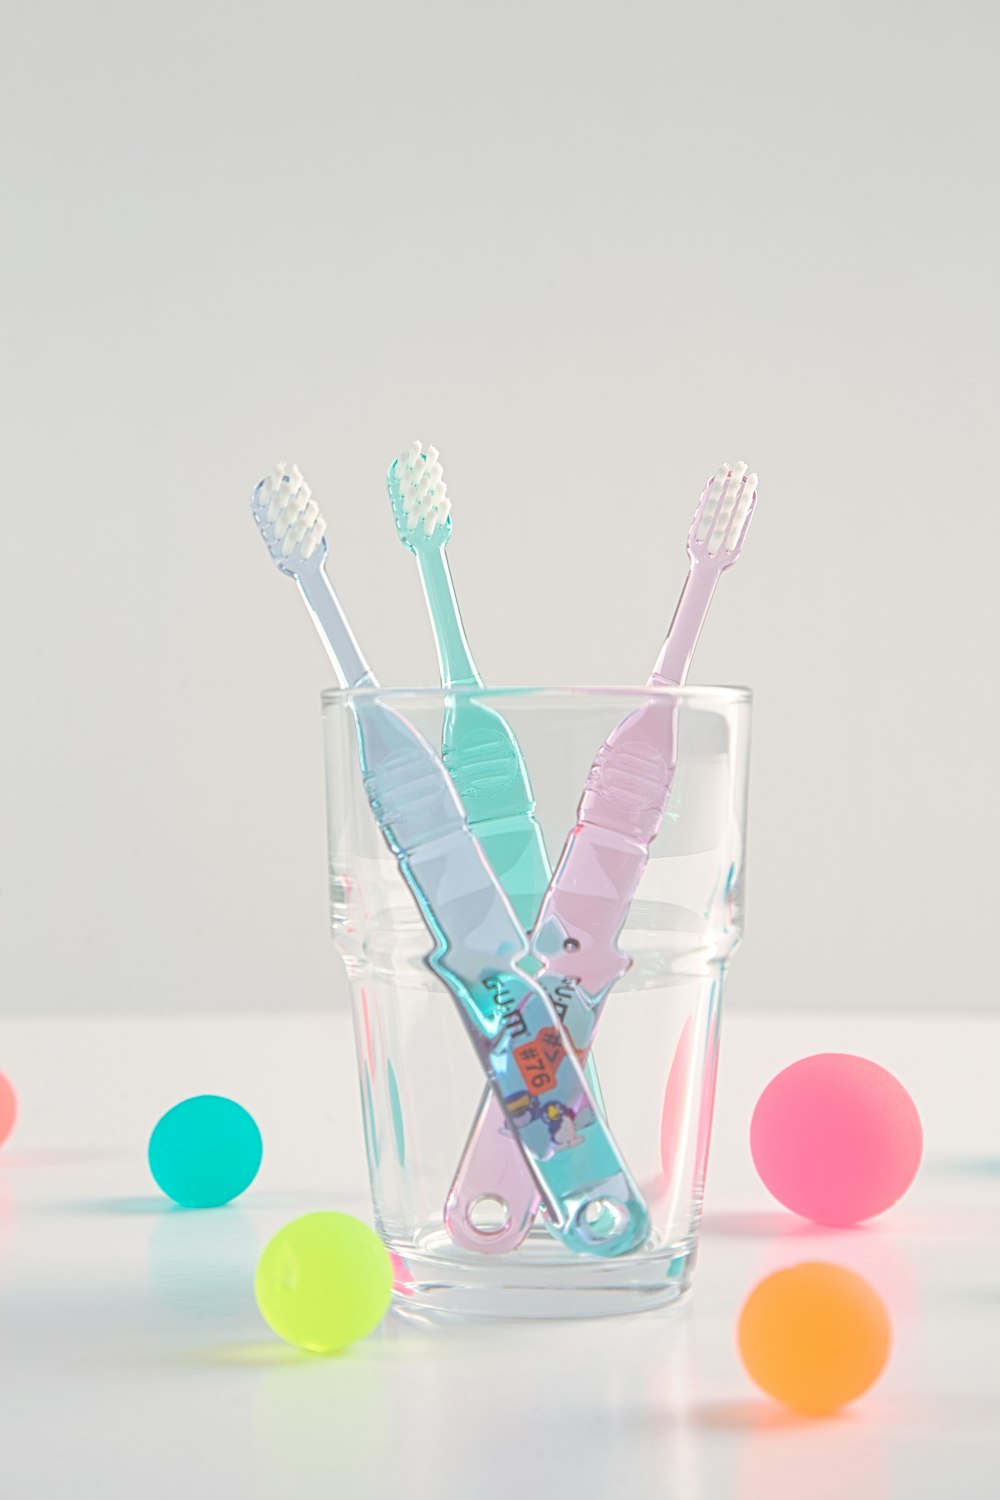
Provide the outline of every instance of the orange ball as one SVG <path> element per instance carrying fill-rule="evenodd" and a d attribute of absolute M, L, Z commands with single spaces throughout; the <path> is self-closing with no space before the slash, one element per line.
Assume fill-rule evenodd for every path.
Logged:
<path fill-rule="evenodd" d="M 765 1392 L 798 1413 L 826 1416 L 858 1398 L 872 1386 L 886 1366 L 891 1344 L 891 1324 L 885 1304 L 869 1283 L 852 1271 L 829 1263 L 807 1262 L 774 1273 L 755 1286 L 739 1315 L 738 1347 L 748 1374 Z"/>

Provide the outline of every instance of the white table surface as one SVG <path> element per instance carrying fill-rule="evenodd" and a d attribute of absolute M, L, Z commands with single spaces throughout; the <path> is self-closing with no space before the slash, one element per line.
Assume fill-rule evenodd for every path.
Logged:
<path fill-rule="evenodd" d="M 391 1315 L 371 1339 L 335 1359 L 307 1357 L 275 1340 L 259 1320 L 251 1293 L 255 1258 L 271 1233 L 298 1213 L 329 1206 L 368 1216 L 349 1024 L 345 1016 L 8 1022 L 0 1026 L 0 1066 L 19 1088 L 22 1116 L 0 1156 L 0 1494 L 7 1500 L 157 1500 L 161 1497 L 453 1496 L 506 1500 L 556 1491 L 574 1496 L 663 1495 L 675 1500 L 896 1500 L 997 1500 L 1000 1488 L 1000 1021 L 743 1014 L 726 1018 L 716 1132 L 696 1293 L 683 1308 L 625 1318 L 563 1324 L 420 1326 Z M 858 1051 L 885 1064 L 908 1084 L 924 1116 L 926 1161 L 910 1194 L 890 1215 L 861 1231 L 820 1231 L 782 1212 L 755 1178 L 746 1142 L 750 1112 L 760 1089 L 782 1065 L 816 1050 Z M 749 1289 L 773 1268 L 821 1257 L 856 1268 L 883 1293 L 895 1323 L 891 1366 L 871 1395 L 838 1418 L 811 1422 L 788 1415 L 754 1391 L 734 1352 L 734 1320 Z M 256 1184 L 235 1206 L 199 1213 L 176 1211 L 157 1195 L 144 1162 L 148 1133 L 160 1112 L 182 1097 L 206 1091 L 232 1094 L 252 1110 L 263 1130 L 266 1157 Z"/>

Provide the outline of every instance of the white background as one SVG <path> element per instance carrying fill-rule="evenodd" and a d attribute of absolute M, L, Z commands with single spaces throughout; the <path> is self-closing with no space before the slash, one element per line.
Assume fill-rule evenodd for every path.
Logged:
<path fill-rule="evenodd" d="M 329 670 L 291 587 L 271 569 L 246 513 L 250 486 L 278 458 L 299 461 L 331 521 L 331 572 L 384 682 L 430 682 L 435 664 L 412 560 L 395 541 L 381 479 L 389 459 L 415 434 L 440 446 L 455 506 L 452 560 L 474 648 L 490 683 L 633 682 L 646 677 L 685 569 L 683 537 L 704 476 L 722 459 L 746 458 L 761 474 L 759 510 L 745 558 L 723 586 L 696 660 L 696 680 L 750 682 L 757 692 L 747 943 L 733 970 L 736 1005 L 976 1008 L 996 1003 L 983 943 L 995 908 L 997 409 L 997 7 L 987 3 L 528 4 L 98 3 L 8 5 L 2 21 L 2 390 L 8 525 L 0 623 L 4 636 L 2 1008 L 13 1011 L 326 1007 L 343 989 L 326 930 L 318 696 Z"/>

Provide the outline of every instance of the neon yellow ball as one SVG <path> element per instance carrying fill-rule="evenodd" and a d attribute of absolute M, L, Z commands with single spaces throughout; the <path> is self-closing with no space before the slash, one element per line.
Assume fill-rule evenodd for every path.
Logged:
<path fill-rule="evenodd" d="M 260 1312 L 273 1331 L 289 1343 L 318 1354 L 334 1353 L 365 1337 L 380 1323 L 391 1301 L 393 1273 L 389 1254 L 373 1229 L 352 1216 L 336 1212 L 315 1212 L 289 1222 L 269 1241 L 258 1262 L 255 1278 L 255 1295 Z"/>

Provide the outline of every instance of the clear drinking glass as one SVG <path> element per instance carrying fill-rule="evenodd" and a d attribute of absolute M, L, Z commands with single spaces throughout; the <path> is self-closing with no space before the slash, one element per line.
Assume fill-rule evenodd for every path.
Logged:
<path fill-rule="evenodd" d="M 484 1316 L 573 1317 L 635 1311 L 671 1303 L 689 1288 L 694 1268 L 713 1109 L 721 1002 L 728 963 L 742 935 L 746 807 L 751 693 L 740 687 L 328 691 L 323 700 L 333 936 L 350 982 L 374 1220 L 397 1264 L 396 1291 L 400 1306 Z M 451 993 L 426 963 L 435 943 L 366 802 L 353 706 L 363 697 L 376 699 L 405 717 L 437 749 L 466 701 L 499 714 L 518 744 L 533 787 L 536 814 L 554 868 L 572 828 L 589 772 L 607 738 L 623 720 L 652 704 L 671 707 L 676 768 L 663 818 L 617 943 L 631 963 L 605 1000 L 592 1053 L 605 1118 L 650 1211 L 651 1232 L 641 1248 L 609 1259 L 572 1252 L 551 1236 L 540 1213 L 522 1244 L 501 1253 L 467 1249 L 451 1240 L 444 1205 L 481 1105 L 486 1079 Z M 503 1195 L 484 1194 L 478 1213 L 503 1219 Z"/>

